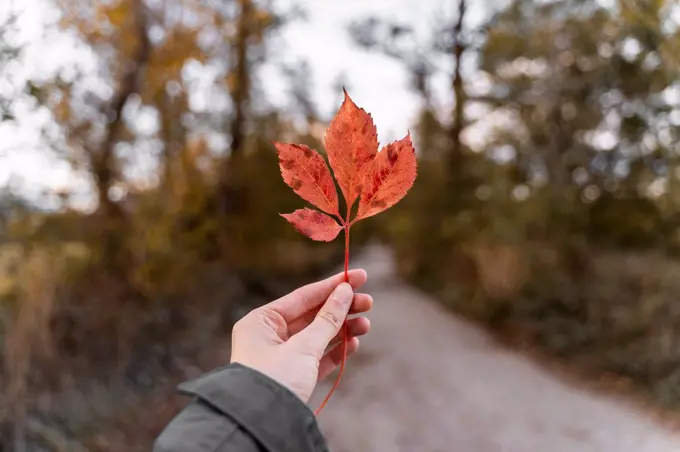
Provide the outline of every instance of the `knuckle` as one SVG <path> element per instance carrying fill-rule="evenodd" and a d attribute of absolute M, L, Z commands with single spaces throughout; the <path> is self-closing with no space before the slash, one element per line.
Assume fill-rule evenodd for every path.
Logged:
<path fill-rule="evenodd" d="M 317 317 L 329 323 L 333 328 L 338 329 L 342 326 L 342 321 L 332 312 L 328 310 L 322 310 L 318 313 Z"/>
<path fill-rule="evenodd" d="M 337 294 L 333 293 L 330 297 L 329 300 L 333 305 L 334 306 L 341 308 L 342 308 L 344 304 L 341 300 Z"/>
<path fill-rule="evenodd" d="M 279 332 L 287 327 L 285 320 L 280 313 L 266 306 L 258 309 L 258 319 L 259 321 L 273 330 Z"/>

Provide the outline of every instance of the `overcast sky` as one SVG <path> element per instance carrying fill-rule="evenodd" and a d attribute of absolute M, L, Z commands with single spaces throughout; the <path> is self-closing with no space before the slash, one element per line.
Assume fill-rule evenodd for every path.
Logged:
<path fill-rule="evenodd" d="M 407 21 L 426 33 L 434 18 L 455 17 L 456 2 L 439 0 L 281 0 L 282 4 L 297 4 L 306 9 L 308 20 L 286 28 L 282 38 L 288 60 L 299 56 L 310 63 L 313 73 L 313 97 L 322 113 L 329 116 L 337 109 L 340 96 L 334 89 L 338 76 L 343 73 L 348 80 L 353 100 L 373 114 L 381 142 L 400 138 L 412 124 L 418 108 L 417 99 L 409 92 L 406 73 L 398 63 L 380 55 L 363 51 L 352 44 L 347 32 L 347 25 L 353 20 L 373 15 Z M 36 130 L 47 120 L 47 114 L 29 114 L 29 107 L 19 105 L 19 126 L 0 125 L 0 153 L 10 154 L 0 162 L 0 187 L 17 178 L 22 181 L 23 191 L 32 196 L 37 196 L 44 189 L 71 185 L 72 175 L 65 163 L 46 158 Z M 50 8 L 47 0 L 0 0 L 0 16 L 12 7 L 21 11 L 20 21 L 21 39 L 29 44 L 22 67 L 11 68 L 17 80 L 49 74 L 61 67 L 93 66 L 93 61 L 74 49 L 74 41 L 68 36 L 43 40 L 42 35 L 46 24 L 54 23 L 58 16 L 56 9 Z M 285 86 L 271 68 L 264 68 L 262 76 L 269 101 L 276 105 L 285 101 L 281 94 Z M 473 2 L 470 12 L 471 23 L 478 22 L 482 17 L 490 0 Z M 437 101 L 443 106 L 451 103 L 445 88 Z"/>

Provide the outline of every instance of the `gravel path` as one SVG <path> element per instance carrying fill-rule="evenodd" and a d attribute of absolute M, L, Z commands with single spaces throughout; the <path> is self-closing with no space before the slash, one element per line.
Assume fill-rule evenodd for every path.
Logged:
<path fill-rule="evenodd" d="M 352 268 L 363 267 L 369 272 L 369 282 L 364 290 L 374 295 L 375 307 L 369 315 L 373 326 L 372 333 L 363 340 L 360 352 L 349 361 L 347 371 L 338 391 L 319 418 L 332 452 L 591 452 L 680 452 L 680 437 L 656 424 L 627 404 L 614 398 L 571 387 L 522 355 L 498 347 L 484 332 L 448 313 L 425 295 L 398 281 L 393 275 L 390 256 L 384 248 L 374 247 L 352 262 Z M 331 384 L 326 381 L 316 392 L 310 404 L 316 408 Z"/>

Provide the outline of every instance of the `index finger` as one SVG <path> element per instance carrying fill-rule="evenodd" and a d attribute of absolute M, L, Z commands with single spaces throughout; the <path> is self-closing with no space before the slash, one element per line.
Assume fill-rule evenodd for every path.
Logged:
<path fill-rule="evenodd" d="M 344 272 L 342 272 L 323 280 L 306 285 L 268 304 L 267 306 L 277 311 L 288 323 L 300 317 L 310 310 L 320 307 L 327 299 L 336 287 L 344 281 Z M 367 280 L 367 274 L 365 270 L 361 269 L 348 271 L 349 282 L 354 290 L 360 288 Z"/>

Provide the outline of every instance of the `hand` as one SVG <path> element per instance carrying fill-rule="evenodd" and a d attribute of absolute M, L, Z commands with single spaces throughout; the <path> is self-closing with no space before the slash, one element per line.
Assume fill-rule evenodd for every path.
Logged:
<path fill-rule="evenodd" d="M 348 314 L 364 313 L 370 309 L 373 301 L 370 295 L 352 292 L 366 283 L 367 275 L 364 270 L 351 270 L 349 274 L 349 284 L 343 283 L 344 277 L 342 273 L 321 281 L 302 287 L 283 297 L 252 311 L 236 323 L 233 329 L 231 362 L 236 362 L 261 372 L 289 389 L 307 403 L 318 381 L 326 377 L 338 366 L 342 359 L 341 328 Z M 358 336 L 366 334 L 370 328 L 370 321 L 364 317 L 348 319 L 348 337 L 347 356 L 356 352 L 359 346 Z"/>

